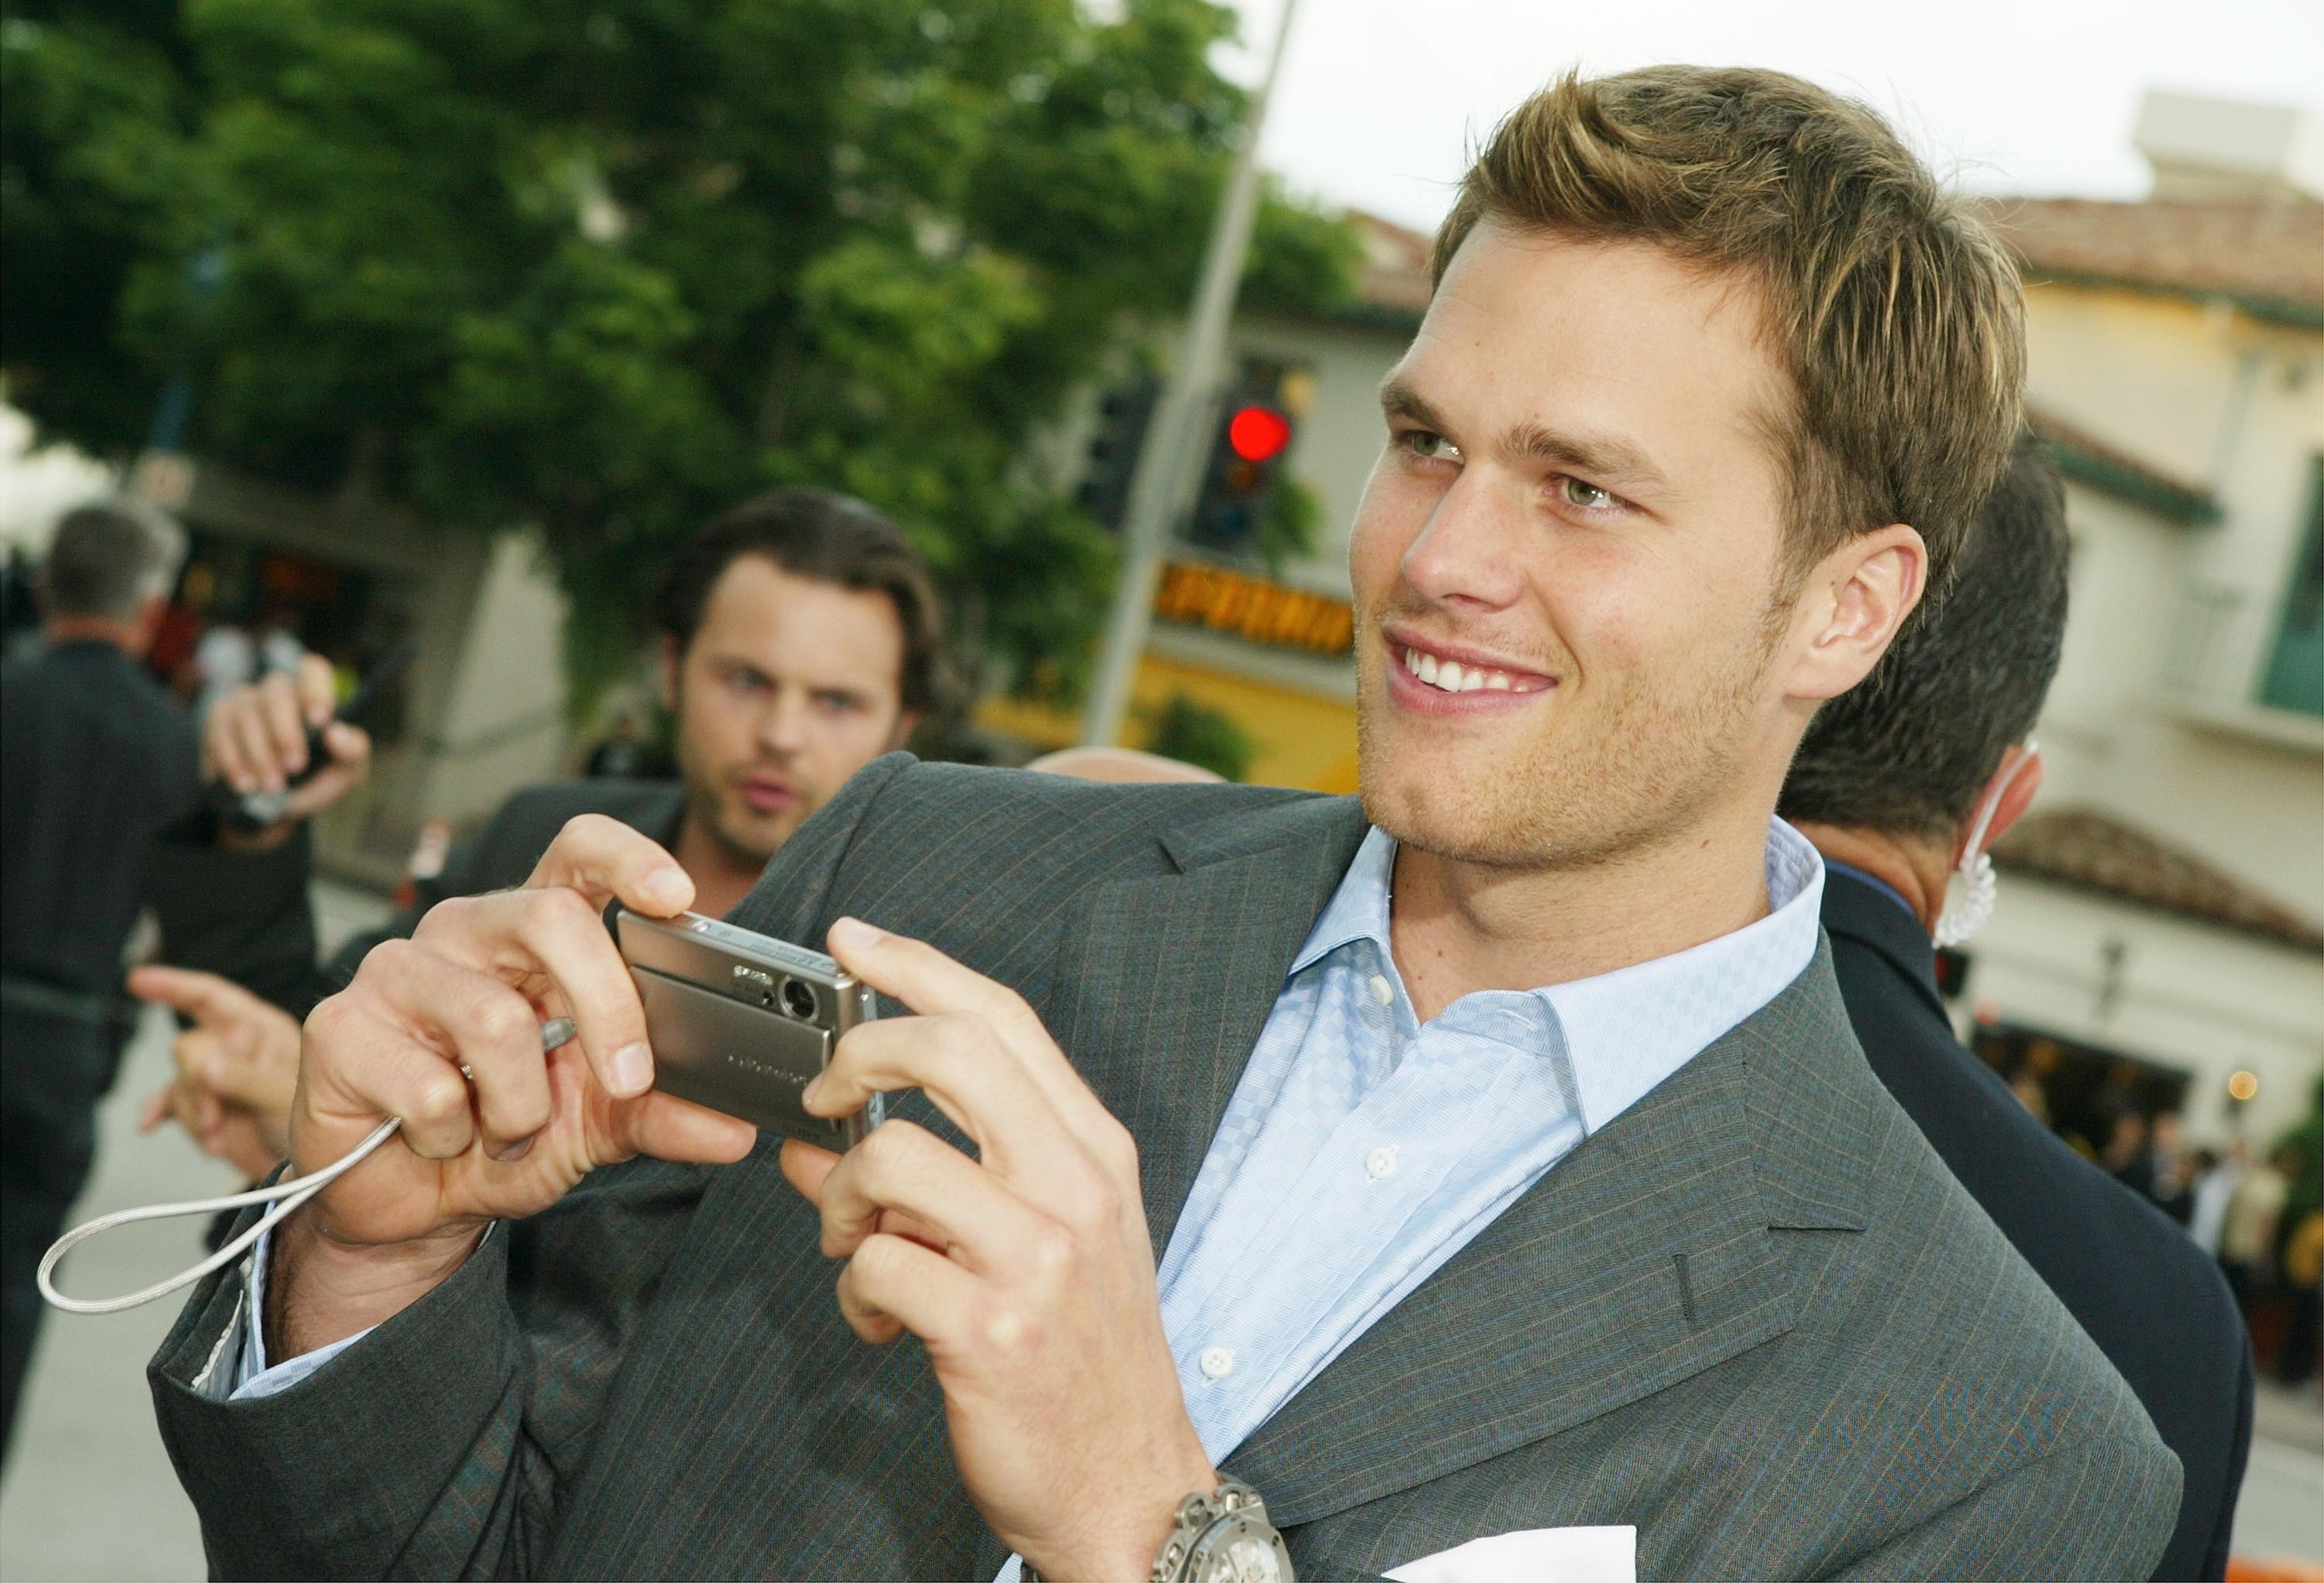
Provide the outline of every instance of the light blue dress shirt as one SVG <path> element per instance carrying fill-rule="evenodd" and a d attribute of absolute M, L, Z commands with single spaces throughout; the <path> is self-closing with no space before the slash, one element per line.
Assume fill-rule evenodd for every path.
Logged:
<path fill-rule="evenodd" d="M 1425 1026 L 1418 1023 L 1389 949 L 1389 906 L 1395 842 L 1371 830 L 1299 953 L 1202 1165 L 1159 1266 L 1161 1309 L 1192 1420 L 1217 1463 L 1573 1148 L 1769 1001 L 1809 965 L 1817 944 L 1823 868 L 1814 849 L 1788 825 L 1774 822 L 1765 849 L 1770 914 L 1753 925 L 1690 950 L 1593 978 L 1529 991 L 1480 991 L 1460 998 Z"/>
<path fill-rule="evenodd" d="M 1535 990 L 1472 992 L 1420 1026 L 1393 961 L 1388 928 L 1395 842 L 1372 830 L 1296 959 L 1193 1186 L 1158 1271 L 1162 1312 L 1192 1420 L 1216 1463 L 1575 1146 L 1767 1002 L 1809 965 L 1816 946 L 1823 867 L 1812 846 L 1776 821 L 1765 848 L 1771 914 L 1748 927 L 1691 950 L 1594 978 Z M 362 1336 L 269 1367 L 261 1334 L 266 1245 L 262 1241 L 250 1264 L 242 1335 L 227 1337 L 222 1371 L 234 1400 L 274 1394 L 298 1384 Z"/>

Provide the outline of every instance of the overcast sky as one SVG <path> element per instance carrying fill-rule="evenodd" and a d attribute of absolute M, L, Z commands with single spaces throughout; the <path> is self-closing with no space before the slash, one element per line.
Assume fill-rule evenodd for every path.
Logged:
<path fill-rule="evenodd" d="M 2151 85 L 2281 104 L 2324 106 L 2324 5 L 2312 0 L 1961 0 L 1942 6 L 1855 0 L 1301 0 L 1290 56 L 1263 141 L 1264 161 L 1305 192 L 1427 228 L 1444 212 L 1468 138 L 1482 135 L 1516 102 L 1568 64 L 1605 71 L 1662 60 L 1773 66 L 1860 96 L 1897 119 L 1917 148 L 1977 189 L 2032 195 L 2143 196 L 2147 173 L 2128 143 L 2141 90 Z M 1283 0 L 1236 0 L 1250 40 L 1269 40 Z"/>

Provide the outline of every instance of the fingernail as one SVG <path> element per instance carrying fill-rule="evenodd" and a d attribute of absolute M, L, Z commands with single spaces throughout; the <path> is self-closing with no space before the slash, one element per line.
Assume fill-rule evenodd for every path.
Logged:
<path fill-rule="evenodd" d="M 534 1142 L 534 1137 L 527 1137 L 506 1146 L 493 1155 L 499 1163 L 512 1164 L 523 1158 L 529 1152 Z"/>
<path fill-rule="evenodd" d="M 861 920 L 852 917 L 842 917 L 834 924 L 829 932 L 829 941 L 835 946 L 852 949 L 870 948 L 886 937 L 884 932 Z"/>
<path fill-rule="evenodd" d="M 652 1060 L 648 1046 L 642 1043 L 633 1043 L 615 1052 L 610 1062 L 610 1081 L 617 1097 L 632 1097 L 644 1092 L 651 1086 L 653 1076 Z"/>
<path fill-rule="evenodd" d="M 812 1103 L 822 1084 L 823 1076 L 819 1073 L 806 1083 L 800 1091 L 800 1101 L 803 1108 L 812 1109 Z"/>
<path fill-rule="evenodd" d="M 647 877 L 643 883 L 643 888 L 648 899 L 677 908 L 689 898 L 690 885 L 683 871 L 674 868 L 663 868 Z"/>

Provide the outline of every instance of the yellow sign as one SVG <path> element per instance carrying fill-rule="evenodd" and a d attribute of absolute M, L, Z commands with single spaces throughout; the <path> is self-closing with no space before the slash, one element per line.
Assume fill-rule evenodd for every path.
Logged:
<path fill-rule="evenodd" d="M 1166 564 L 1154 607 L 1157 616 L 1234 633 L 1255 642 L 1296 648 L 1334 656 L 1350 653 L 1352 637 L 1352 610 L 1349 603 L 1297 590 L 1268 580 L 1217 567 L 1188 563 Z"/>

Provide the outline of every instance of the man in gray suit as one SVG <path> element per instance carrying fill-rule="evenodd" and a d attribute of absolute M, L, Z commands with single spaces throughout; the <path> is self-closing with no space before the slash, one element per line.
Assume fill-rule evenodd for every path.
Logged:
<path fill-rule="evenodd" d="M 2015 432 L 2022 348 L 2009 268 L 1871 113 L 1775 73 L 1661 68 L 1545 89 L 1495 133 L 1439 238 L 1435 299 L 1383 396 L 1389 437 L 1352 533 L 1362 799 L 1222 787 L 1117 787 L 880 760 L 784 846 L 734 920 L 831 950 L 888 998 L 807 1096 L 825 1115 L 902 1095 L 862 1148 L 755 1150 L 749 1127 L 652 1090 L 650 1029 L 595 910 L 610 897 L 665 915 L 689 899 L 683 871 L 633 830 L 576 820 L 520 891 L 444 903 L 309 1020 L 291 1143 L 300 1171 L 320 1170 L 393 1114 L 403 1130 L 192 1302 L 153 1367 L 162 1425 L 223 1573 L 993 1578 L 1019 1565 L 1049 1578 L 1570 1576 L 1584 1554 L 1656 1578 L 2144 1577 L 2170 1531 L 2180 1473 L 2125 1385 L 1943 1168 L 1864 1065 L 1814 922 L 1821 864 L 1772 814 L 1786 763 L 1816 705 L 1863 679 L 1946 566 Z M 543 1058 L 535 1022 L 561 1014 L 581 1036 Z"/>

